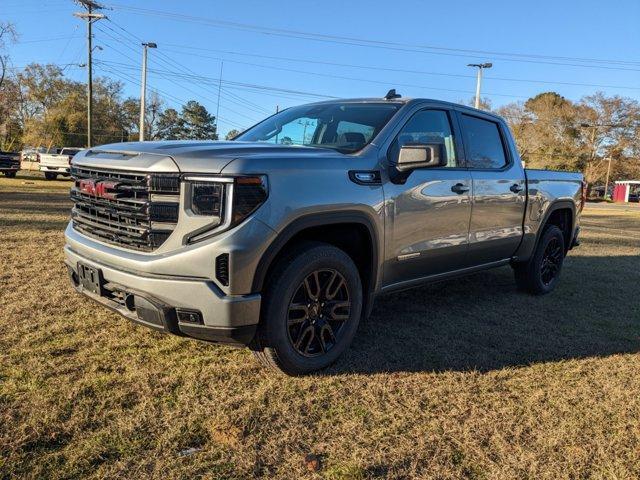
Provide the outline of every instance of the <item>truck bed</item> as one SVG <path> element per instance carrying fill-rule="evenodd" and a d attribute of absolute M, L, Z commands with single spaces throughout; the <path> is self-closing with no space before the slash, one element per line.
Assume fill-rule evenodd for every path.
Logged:
<path fill-rule="evenodd" d="M 582 174 L 578 172 L 572 172 L 538 169 L 532 169 L 526 168 L 525 173 L 529 182 L 572 182 L 580 186 L 583 178 Z"/>

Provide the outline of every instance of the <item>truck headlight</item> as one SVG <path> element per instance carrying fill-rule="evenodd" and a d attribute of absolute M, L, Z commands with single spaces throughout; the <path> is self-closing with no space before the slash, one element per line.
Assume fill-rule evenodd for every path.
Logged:
<path fill-rule="evenodd" d="M 265 202 L 268 196 L 267 177 L 262 175 L 255 176 L 221 177 L 186 176 L 185 180 L 188 186 L 187 195 L 188 204 L 186 208 L 189 214 L 196 217 L 207 217 L 207 225 L 194 231 L 188 242 L 198 241 L 235 226 L 242 222 Z"/>
<path fill-rule="evenodd" d="M 195 215 L 215 216 L 220 217 L 222 212 L 222 206 L 225 187 L 225 183 L 209 182 L 193 182 L 191 185 L 191 209 Z"/>

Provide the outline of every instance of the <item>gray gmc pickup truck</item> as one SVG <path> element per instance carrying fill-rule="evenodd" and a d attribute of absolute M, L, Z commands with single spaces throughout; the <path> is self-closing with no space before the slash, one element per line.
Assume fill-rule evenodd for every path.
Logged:
<path fill-rule="evenodd" d="M 425 99 L 403 99 L 392 91 L 383 99 L 354 99 L 330 101 L 290 108 L 270 117 L 239 135 L 234 141 L 172 141 L 112 144 L 85 150 L 74 156 L 71 172 L 75 182 L 70 194 L 74 204 L 66 235 L 65 257 L 71 280 L 77 290 L 139 324 L 174 334 L 212 342 L 249 345 L 262 363 L 294 375 L 314 371 L 332 364 L 350 345 L 361 319 L 371 312 L 376 295 L 505 265 L 512 265 L 519 288 L 536 295 L 551 292 L 557 284 L 564 257 L 577 242 L 579 215 L 584 204 L 585 188 L 581 174 L 524 169 L 506 123 L 496 115 L 455 104 Z"/>

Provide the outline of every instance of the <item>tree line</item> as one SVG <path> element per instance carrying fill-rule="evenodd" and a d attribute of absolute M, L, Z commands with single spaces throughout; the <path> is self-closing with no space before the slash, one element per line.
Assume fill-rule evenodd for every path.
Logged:
<path fill-rule="evenodd" d="M 0 148 L 4 150 L 15 150 L 28 146 L 74 146 L 81 147 L 86 145 L 87 118 L 86 109 L 86 84 L 65 78 L 63 69 L 53 65 L 31 64 L 15 75 L 5 77 L 0 88 Z M 139 135 L 139 122 L 140 102 L 138 98 L 123 98 L 123 84 L 105 77 L 94 78 L 93 93 L 93 137 L 96 144 L 136 140 Z M 152 91 L 146 104 L 145 138 L 150 140 L 169 139 L 218 139 L 215 117 L 201 104 L 195 100 L 188 101 L 179 111 L 167 107 L 157 94 Z"/>
<path fill-rule="evenodd" d="M 611 161 L 610 179 L 640 179 L 640 103 L 636 100 L 615 95 L 608 96 L 601 92 L 586 96 L 577 101 L 572 101 L 555 92 L 544 92 L 522 102 L 508 104 L 496 109 L 497 113 L 505 118 L 514 134 L 520 155 L 528 168 L 581 171 L 590 185 L 604 182 L 608 166 Z"/>

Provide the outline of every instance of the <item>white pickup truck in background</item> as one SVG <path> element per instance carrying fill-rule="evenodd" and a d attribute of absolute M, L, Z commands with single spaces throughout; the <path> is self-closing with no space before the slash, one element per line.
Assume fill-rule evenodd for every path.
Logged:
<path fill-rule="evenodd" d="M 64 147 L 57 153 L 53 153 L 39 154 L 40 162 L 40 171 L 44 172 L 46 180 L 55 180 L 59 174 L 68 178 L 70 175 L 70 165 L 72 157 L 82 149 L 78 148 L 72 148 Z"/>

